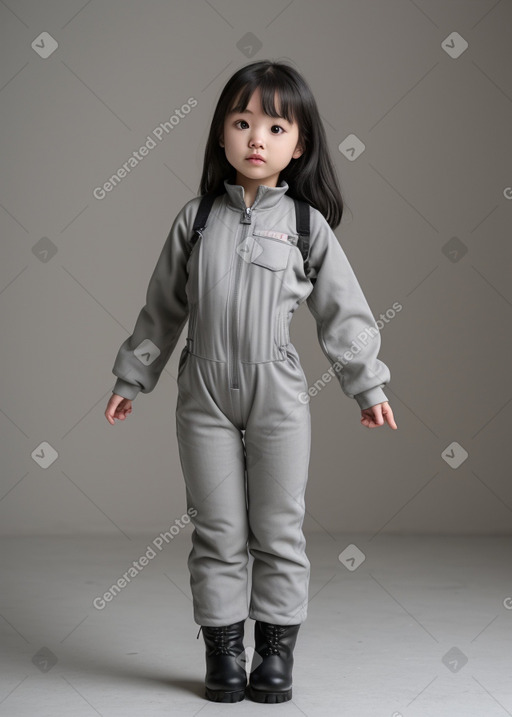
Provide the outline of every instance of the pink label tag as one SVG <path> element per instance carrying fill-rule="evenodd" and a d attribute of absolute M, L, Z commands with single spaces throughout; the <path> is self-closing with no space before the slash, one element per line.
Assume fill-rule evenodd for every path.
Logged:
<path fill-rule="evenodd" d="M 261 236 L 266 236 L 281 240 L 287 242 L 288 240 L 288 235 L 286 234 L 268 230 L 259 230 L 258 229 L 257 234 Z"/>

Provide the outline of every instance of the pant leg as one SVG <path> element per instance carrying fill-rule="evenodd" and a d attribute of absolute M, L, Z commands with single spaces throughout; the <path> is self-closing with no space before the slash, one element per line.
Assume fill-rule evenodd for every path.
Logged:
<path fill-rule="evenodd" d="M 308 477 L 311 437 L 309 404 L 298 400 L 307 388 L 307 382 L 294 347 L 291 343 L 286 361 L 261 364 L 251 367 L 255 372 L 253 379 L 255 389 L 246 426 L 245 439 L 247 458 L 247 483 L 249 526 L 249 550 L 254 559 L 252 567 L 252 585 L 249 616 L 253 619 L 278 624 L 297 624 L 305 621 L 307 614 L 310 562 L 305 552 L 306 541 L 302 528 L 305 510 L 305 493 Z"/>
<path fill-rule="evenodd" d="M 247 551 L 248 529 L 246 494 L 244 449 L 241 430 L 231 421 L 226 408 L 226 366 L 191 355 L 187 355 L 178 375 L 178 398 L 176 410 L 176 425 L 180 459 L 186 486 L 187 509 L 194 508 L 198 513 L 190 518 L 194 528 L 192 535 L 192 548 L 188 557 L 193 605 L 194 620 L 198 625 L 215 626 L 231 624 L 248 617 L 248 597 L 247 593 L 249 556 Z"/>

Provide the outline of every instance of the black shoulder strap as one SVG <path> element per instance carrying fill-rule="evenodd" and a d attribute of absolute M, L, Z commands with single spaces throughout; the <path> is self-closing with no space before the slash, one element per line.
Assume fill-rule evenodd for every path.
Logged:
<path fill-rule="evenodd" d="M 304 263 L 304 271 L 306 276 L 308 276 L 309 269 L 309 265 L 310 229 L 310 205 L 305 201 L 294 198 L 296 214 L 296 224 L 298 236 L 298 246 L 302 254 Z M 310 281 L 314 284 L 317 278 L 310 278 Z"/>
<path fill-rule="evenodd" d="M 202 232 L 205 228 L 207 224 L 207 220 L 215 198 L 221 194 L 221 190 L 216 192 L 210 192 L 202 196 L 196 215 L 193 227 L 193 233 L 190 242 L 189 254 L 191 252 L 194 245 L 198 238 L 202 236 Z"/>

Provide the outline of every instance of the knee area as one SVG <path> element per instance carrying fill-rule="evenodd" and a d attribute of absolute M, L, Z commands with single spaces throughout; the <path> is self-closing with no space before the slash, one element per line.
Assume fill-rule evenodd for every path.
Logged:
<path fill-rule="evenodd" d="M 193 537 L 193 542 L 195 546 L 201 548 L 202 553 L 208 552 L 212 556 L 218 554 L 222 555 L 224 559 L 229 559 L 229 557 L 238 557 L 242 552 L 247 553 L 248 533 L 247 528 L 241 529 L 233 524 L 220 526 L 214 522 L 209 525 L 196 525 Z"/>

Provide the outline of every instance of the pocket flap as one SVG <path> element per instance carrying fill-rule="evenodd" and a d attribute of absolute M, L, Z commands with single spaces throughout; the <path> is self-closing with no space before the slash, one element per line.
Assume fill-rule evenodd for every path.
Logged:
<path fill-rule="evenodd" d="M 251 263 L 276 271 L 284 270 L 288 263 L 290 251 L 292 244 L 282 240 L 261 236 L 254 236 L 251 255 Z"/>

